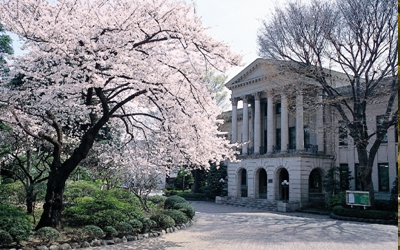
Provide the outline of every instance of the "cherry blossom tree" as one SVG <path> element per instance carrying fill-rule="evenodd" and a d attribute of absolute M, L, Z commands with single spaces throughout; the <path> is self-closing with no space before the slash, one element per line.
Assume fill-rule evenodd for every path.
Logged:
<path fill-rule="evenodd" d="M 202 81 L 205 72 L 212 69 L 224 72 L 229 66 L 238 64 L 240 57 L 232 53 L 226 45 L 216 41 L 206 34 L 200 20 L 195 14 L 192 7 L 180 1 L 146 0 L 121 0 L 115 1 L 93 0 L 62 0 L 58 1 L 36 0 L 8 0 L 0 2 L 0 17 L 5 29 L 25 39 L 24 46 L 29 52 L 21 58 L 17 58 L 13 67 L 13 75 L 22 74 L 24 78 L 21 84 L 0 87 L 2 121 L 36 139 L 48 141 L 52 146 L 52 157 L 43 214 L 36 229 L 46 226 L 60 227 L 63 193 L 68 176 L 87 155 L 105 126 L 117 128 L 123 131 L 120 147 L 132 141 L 149 141 L 149 137 L 157 143 L 156 151 L 165 156 L 163 161 L 166 168 L 185 165 L 208 166 L 209 161 L 219 162 L 226 158 L 234 158 L 234 153 L 228 141 L 218 136 L 218 110 Z M 76 147 L 64 154 L 65 141 Z"/>
<path fill-rule="evenodd" d="M 398 119 L 398 108 L 395 104 L 398 97 L 398 17 L 395 15 L 396 5 L 393 0 L 373 0 L 369 1 L 351 0 L 337 0 L 333 2 L 321 0 L 314 0 L 309 3 L 293 2 L 288 3 L 285 7 L 277 8 L 274 14 L 263 22 L 258 38 L 260 49 L 260 55 L 268 58 L 291 61 L 290 69 L 307 77 L 312 78 L 318 82 L 325 95 L 326 104 L 334 108 L 354 141 L 360 166 L 359 174 L 362 184 L 362 190 L 369 190 L 372 206 L 374 203 L 374 189 L 372 179 L 372 172 L 376 155 L 389 127 L 394 126 Z M 367 123 L 368 119 L 367 110 L 371 109 L 371 104 L 382 107 L 380 125 L 375 129 L 368 127 Z M 344 72 L 346 85 L 339 88 L 333 87 L 334 76 L 333 70 Z"/>

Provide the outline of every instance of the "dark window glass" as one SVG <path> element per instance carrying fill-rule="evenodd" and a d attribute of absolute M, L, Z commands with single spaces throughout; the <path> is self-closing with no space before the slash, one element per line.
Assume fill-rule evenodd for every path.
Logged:
<path fill-rule="evenodd" d="M 281 114 L 281 103 L 277 103 L 275 106 L 276 112 L 276 114 Z"/>
<path fill-rule="evenodd" d="M 340 123 L 339 130 L 339 146 L 347 146 L 348 144 L 348 136 L 347 129 L 343 123 Z"/>
<path fill-rule="evenodd" d="M 279 150 L 281 149 L 281 129 L 276 129 L 276 149 Z"/>
<path fill-rule="evenodd" d="M 379 186 L 379 191 L 388 192 L 390 191 L 389 186 L 389 167 L 388 163 L 381 163 L 379 164 L 378 165 Z"/>
<path fill-rule="evenodd" d="M 294 127 L 290 127 L 289 130 L 289 149 L 296 149 L 296 128 Z"/>
<path fill-rule="evenodd" d="M 310 127 L 306 126 L 304 128 L 304 144 L 305 148 L 308 148 L 310 144 L 310 133 L 309 128 Z"/>

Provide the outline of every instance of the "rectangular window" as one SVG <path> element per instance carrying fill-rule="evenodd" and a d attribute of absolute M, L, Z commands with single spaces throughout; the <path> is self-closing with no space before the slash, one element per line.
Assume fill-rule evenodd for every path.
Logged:
<path fill-rule="evenodd" d="M 390 191 L 389 184 L 389 167 L 388 163 L 379 163 L 378 165 L 378 169 L 379 187 L 379 191 L 388 192 Z"/>
<path fill-rule="evenodd" d="M 357 162 L 355 165 L 355 190 L 361 190 L 361 179 L 359 175 L 360 169 L 359 165 Z"/>
<path fill-rule="evenodd" d="M 268 110 L 268 108 L 267 103 L 264 103 L 264 116 L 267 116 Z"/>
<path fill-rule="evenodd" d="M 294 127 L 289 127 L 289 148 L 287 149 L 296 149 L 296 128 Z"/>
<path fill-rule="evenodd" d="M 384 116 L 382 115 L 376 117 L 376 126 L 377 134 L 381 128 L 381 127 L 384 122 Z M 384 136 L 382 140 L 383 143 L 387 143 L 388 141 L 387 131 L 386 131 Z"/>
<path fill-rule="evenodd" d="M 339 170 L 340 182 L 340 189 L 341 191 L 345 191 L 350 189 L 350 179 L 352 179 L 352 177 L 350 175 L 350 171 L 348 165 L 349 164 L 340 164 Z"/>
<path fill-rule="evenodd" d="M 309 148 L 310 144 L 310 131 L 308 126 L 304 126 L 304 144 L 305 148 Z"/>
<path fill-rule="evenodd" d="M 281 114 L 281 103 L 277 103 L 275 106 L 276 112 L 276 114 Z"/>
<path fill-rule="evenodd" d="M 276 129 L 276 149 L 279 150 L 281 149 L 281 129 Z"/>
<path fill-rule="evenodd" d="M 339 124 L 339 146 L 347 146 L 348 144 L 348 136 L 347 129 L 344 123 L 343 122 L 339 122 L 340 126 Z"/>

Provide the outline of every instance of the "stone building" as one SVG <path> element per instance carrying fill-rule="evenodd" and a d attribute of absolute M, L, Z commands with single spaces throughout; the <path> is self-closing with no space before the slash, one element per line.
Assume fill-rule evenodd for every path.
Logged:
<path fill-rule="evenodd" d="M 228 162 L 228 195 L 223 202 L 250 205 L 288 211 L 317 202 L 325 202 L 326 196 L 323 186 L 323 179 L 331 166 L 347 166 L 354 178 L 351 182 L 351 190 L 360 189 L 360 181 L 356 174 L 358 170 L 356 150 L 346 128 L 341 126 L 340 118 L 330 106 L 324 104 L 324 95 L 316 82 L 300 74 L 290 73 L 286 68 L 289 62 L 261 59 L 257 59 L 227 83 L 226 87 L 232 91 L 232 110 L 223 114 L 225 122 L 221 129 L 232 142 L 246 143 L 237 147 L 240 152 L 239 162 Z M 388 199 L 393 181 L 397 175 L 397 138 L 396 129 L 392 127 L 387 132 L 387 141 L 381 145 L 373 172 L 373 180 L 377 198 Z M 386 106 L 378 104 L 369 105 L 368 116 L 368 127 L 373 130 L 379 122 L 379 115 Z M 346 76 L 337 72 L 331 72 L 333 88 L 342 91 L 346 88 Z"/>

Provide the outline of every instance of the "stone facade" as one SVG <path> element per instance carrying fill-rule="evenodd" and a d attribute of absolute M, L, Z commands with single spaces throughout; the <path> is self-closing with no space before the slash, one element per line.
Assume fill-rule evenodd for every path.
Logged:
<path fill-rule="evenodd" d="M 323 105 L 324 94 L 319 88 L 319 84 L 303 76 L 288 72 L 285 68 L 288 62 L 261 59 L 257 59 L 225 85 L 232 91 L 232 110 L 223 114 L 224 124 L 220 129 L 227 132 L 226 137 L 233 143 L 239 143 L 238 148 L 240 154 L 238 162 L 228 162 L 228 199 L 224 201 L 239 204 L 265 202 L 257 200 L 266 200 L 271 204 L 277 204 L 278 208 L 284 206 L 279 203 L 289 203 L 293 205 L 285 205 L 287 212 L 297 206 L 301 207 L 314 203 L 321 203 L 325 201 L 326 197 L 323 187 L 323 179 L 330 167 L 334 166 L 347 165 L 355 178 L 351 183 L 351 189 L 359 189 L 359 181 L 356 176 L 357 160 L 356 150 L 345 130 L 340 130 L 340 124 L 339 117 L 329 105 Z M 387 142 L 383 143 L 376 158 L 376 167 L 373 179 L 378 197 L 388 197 L 392 184 L 397 174 L 397 142 L 395 134 L 395 128 L 389 128 Z M 382 108 L 378 105 L 370 105 L 367 111 L 371 118 L 368 122 L 369 128 L 374 128 L 378 114 L 382 113 Z M 332 72 L 332 87 L 339 89 L 346 86 L 346 77 L 340 73 Z"/>

